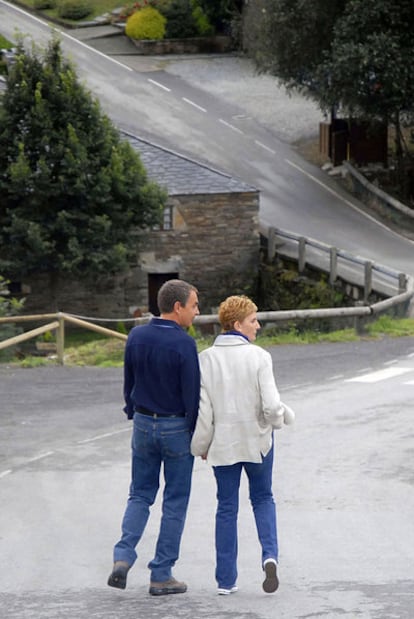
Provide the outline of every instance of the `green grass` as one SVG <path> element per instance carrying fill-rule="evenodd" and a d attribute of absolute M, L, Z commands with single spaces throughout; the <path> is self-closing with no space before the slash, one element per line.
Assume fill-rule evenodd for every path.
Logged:
<path fill-rule="evenodd" d="M 81 21 L 88 21 L 105 13 L 110 12 L 114 9 L 121 7 L 125 4 L 122 0 L 94 0 L 91 3 L 92 9 L 91 13 Z M 58 12 L 57 8 L 39 11 L 37 11 L 47 17 L 58 18 Z M 33 10 L 34 5 L 33 0 L 19 0 L 17 4 L 23 5 L 29 9 Z M 66 23 L 73 25 L 77 23 L 76 21 L 59 19 L 62 23 Z"/>
<path fill-rule="evenodd" d="M 287 332 L 282 330 L 278 331 L 274 329 L 268 333 L 260 334 L 257 340 L 257 344 L 263 347 L 279 345 L 303 345 L 315 343 L 332 343 L 357 341 L 361 339 L 372 340 L 388 337 L 414 336 L 414 319 L 409 318 L 401 319 L 394 319 L 388 316 L 383 316 L 367 326 L 366 333 L 362 338 L 352 329 L 347 329 L 326 333 L 314 331 L 297 332 L 293 329 Z M 74 366 L 122 367 L 125 342 L 116 338 L 108 338 L 89 331 L 82 330 L 72 332 L 67 335 L 65 342 L 65 365 Z M 21 360 L 12 363 L 21 367 L 37 367 L 43 365 L 57 365 L 56 356 L 48 357 L 28 356 Z M 196 337 L 197 346 L 199 353 L 212 344 L 215 336 L 202 336 L 197 332 Z"/>
<path fill-rule="evenodd" d="M 12 43 L 6 39 L 3 35 L 0 34 L 0 49 L 10 49 L 13 47 L 13 43 Z"/>
<path fill-rule="evenodd" d="M 394 319 L 388 315 L 384 315 L 369 325 L 367 330 L 370 335 L 378 337 L 382 336 L 395 337 L 414 336 L 414 319 L 410 318 L 398 319 Z"/>

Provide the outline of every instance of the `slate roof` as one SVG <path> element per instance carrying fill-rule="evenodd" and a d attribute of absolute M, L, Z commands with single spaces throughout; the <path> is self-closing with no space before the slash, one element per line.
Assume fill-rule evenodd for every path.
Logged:
<path fill-rule="evenodd" d="M 125 133 L 126 138 L 135 150 L 139 152 L 142 162 L 147 171 L 149 178 L 165 188 L 170 196 L 227 193 L 235 193 L 258 192 L 256 188 L 215 169 L 147 141 Z"/>

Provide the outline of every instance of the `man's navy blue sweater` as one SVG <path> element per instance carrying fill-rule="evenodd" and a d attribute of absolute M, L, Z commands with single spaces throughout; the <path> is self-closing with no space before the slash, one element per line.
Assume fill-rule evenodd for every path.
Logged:
<path fill-rule="evenodd" d="M 126 404 L 124 410 L 130 420 L 133 416 L 134 411 L 142 407 L 160 415 L 182 415 L 187 418 L 190 431 L 194 430 L 198 412 L 200 392 L 200 374 L 197 350 L 194 339 L 186 333 L 184 329 L 173 321 L 157 318 L 153 318 L 148 325 L 134 327 L 129 334 L 125 350 L 124 367 L 124 396 Z"/>

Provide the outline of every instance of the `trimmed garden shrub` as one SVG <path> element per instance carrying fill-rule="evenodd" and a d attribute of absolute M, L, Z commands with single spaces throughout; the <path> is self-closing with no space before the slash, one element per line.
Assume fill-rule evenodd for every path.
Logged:
<path fill-rule="evenodd" d="M 156 9 L 149 6 L 134 13 L 128 18 L 125 29 L 125 34 L 132 39 L 137 40 L 141 40 L 145 39 L 156 40 L 163 39 L 166 31 L 166 18 Z"/>
<path fill-rule="evenodd" d="M 58 13 L 59 17 L 74 20 L 78 20 L 82 19 L 86 17 L 90 14 L 92 9 L 89 0 L 61 0 L 58 7 Z"/>

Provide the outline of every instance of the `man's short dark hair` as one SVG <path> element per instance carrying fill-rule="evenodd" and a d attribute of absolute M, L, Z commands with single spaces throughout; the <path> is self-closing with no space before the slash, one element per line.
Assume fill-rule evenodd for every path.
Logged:
<path fill-rule="evenodd" d="M 166 313 L 171 313 L 174 309 L 174 304 L 178 301 L 183 306 L 185 306 L 192 290 L 193 291 L 197 292 L 197 289 L 186 281 L 177 279 L 172 279 L 165 282 L 158 291 L 157 300 L 158 307 L 161 314 Z"/>

